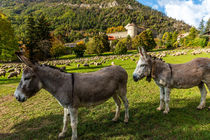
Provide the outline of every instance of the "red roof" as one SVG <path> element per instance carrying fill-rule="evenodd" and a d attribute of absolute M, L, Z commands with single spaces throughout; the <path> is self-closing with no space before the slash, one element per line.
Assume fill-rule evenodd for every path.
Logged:
<path fill-rule="evenodd" d="M 115 40 L 115 37 L 113 36 L 108 36 L 108 40 Z"/>

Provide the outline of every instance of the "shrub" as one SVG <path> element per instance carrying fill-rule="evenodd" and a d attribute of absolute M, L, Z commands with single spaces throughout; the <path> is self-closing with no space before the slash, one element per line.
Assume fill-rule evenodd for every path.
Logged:
<path fill-rule="evenodd" d="M 208 42 L 207 46 L 210 47 L 210 42 Z"/>
<path fill-rule="evenodd" d="M 114 52 L 116 46 L 119 41 L 120 40 L 116 39 L 114 40 L 113 40 L 110 46 L 110 50 L 113 52 Z"/>
<path fill-rule="evenodd" d="M 116 46 L 115 49 L 114 53 L 117 54 L 126 54 L 127 52 L 127 43 L 124 41 L 119 41 Z"/>
<path fill-rule="evenodd" d="M 193 46 L 197 46 L 204 47 L 207 45 L 206 39 L 204 38 L 195 38 L 193 41 Z"/>
<path fill-rule="evenodd" d="M 50 48 L 50 52 L 51 56 L 55 57 L 55 58 L 60 56 L 64 54 L 66 49 L 66 47 L 62 44 L 58 43 L 60 44 L 53 44 L 51 50 Z"/>
<path fill-rule="evenodd" d="M 93 39 L 89 39 L 89 40 L 86 45 L 86 53 L 90 54 L 94 54 L 95 46 L 95 41 Z"/>
<path fill-rule="evenodd" d="M 84 41 L 79 41 L 81 42 L 78 42 L 76 46 L 73 50 L 77 58 L 78 57 L 83 57 L 84 55 L 84 54 L 86 47 Z"/>
<path fill-rule="evenodd" d="M 173 47 L 175 48 L 179 47 L 179 44 L 177 40 L 174 44 L 173 42 Z"/>
<path fill-rule="evenodd" d="M 50 49 L 50 54 L 52 57 L 56 57 L 55 58 L 65 54 L 66 50 L 67 50 L 65 46 L 63 44 L 58 38 L 54 37 L 52 39 L 52 47 Z"/>

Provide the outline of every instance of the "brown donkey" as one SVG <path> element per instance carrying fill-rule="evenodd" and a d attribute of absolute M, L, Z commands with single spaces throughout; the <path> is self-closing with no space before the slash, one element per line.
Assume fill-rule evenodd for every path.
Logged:
<path fill-rule="evenodd" d="M 140 57 L 140 59 L 133 74 L 133 78 L 135 82 L 136 81 L 140 80 L 144 77 L 147 77 L 147 80 L 150 81 L 152 77 L 158 86 L 159 86 L 160 90 L 160 106 L 156 109 L 161 111 L 164 107 L 164 102 L 165 104 L 165 108 L 164 113 L 168 113 L 169 112 L 169 108 L 170 92 L 172 88 L 185 89 L 190 88 L 196 86 L 200 89 L 201 97 L 201 101 L 197 109 L 203 109 L 205 106 L 206 100 L 206 96 L 207 92 L 204 84 L 206 84 L 209 89 L 210 89 L 210 59 L 208 58 L 198 58 L 186 63 L 182 64 L 171 64 L 163 62 L 161 59 L 151 57 L 151 56 L 147 55 L 147 54 L 143 47 L 139 49 Z"/>
<path fill-rule="evenodd" d="M 25 57 L 20 53 L 16 53 L 20 60 L 28 66 L 23 72 L 21 80 L 14 94 L 14 95 L 18 101 L 23 102 L 37 93 L 42 88 L 46 90 L 52 94 L 64 108 L 64 117 L 63 122 L 64 124 L 62 132 L 59 134 L 59 138 L 64 137 L 67 130 L 68 113 L 70 115 L 72 131 L 72 140 L 78 139 L 77 138 L 78 110 L 79 107 L 84 107 L 101 104 L 107 100 L 111 97 L 113 98 L 115 102 L 117 107 L 115 116 L 112 121 L 117 121 L 120 115 L 120 107 L 121 103 L 120 98 L 123 102 L 125 107 L 125 117 L 124 122 L 128 122 L 129 117 L 128 106 L 128 101 L 126 95 L 127 84 L 127 80 L 128 76 L 126 71 L 122 67 L 118 66 L 113 66 L 107 67 L 95 72 L 87 73 L 69 73 L 61 72 L 61 70 L 44 65 L 34 64 Z"/>

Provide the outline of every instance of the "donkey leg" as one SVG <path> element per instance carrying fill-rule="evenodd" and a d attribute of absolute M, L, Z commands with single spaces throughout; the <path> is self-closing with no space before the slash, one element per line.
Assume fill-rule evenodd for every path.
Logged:
<path fill-rule="evenodd" d="M 77 131 L 78 117 L 78 110 L 79 109 L 75 108 L 70 107 L 69 109 L 71 121 L 72 133 L 72 140 L 77 140 Z"/>
<path fill-rule="evenodd" d="M 165 96 L 164 100 L 165 102 L 165 109 L 163 113 L 165 114 L 169 114 L 168 113 L 170 109 L 169 108 L 170 94 L 170 89 L 166 87 L 164 88 Z"/>
<path fill-rule="evenodd" d="M 128 100 L 126 96 L 126 91 L 127 93 L 126 89 L 122 91 L 121 90 L 120 97 L 122 100 L 124 104 L 125 110 L 125 115 L 124 122 L 127 123 L 128 123 L 129 115 L 129 104 Z"/>
<path fill-rule="evenodd" d="M 117 121 L 120 115 L 120 111 L 121 103 L 120 99 L 119 99 L 117 94 L 116 93 L 113 97 L 114 100 L 116 105 L 116 110 L 115 117 L 111 120 L 113 121 Z"/>
<path fill-rule="evenodd" d="M 160 106 L 156 109 L 159 111 L 161 111 L 164 107 L 164 96 L 165 92 L 163 87 L 160 87 Z"/>
<path fill-rule="evenodd" d="M 59 134 L 59 138 L 61 138 L 65 137 L 65 133 L 67 132 L 67 128 L 68 116 L 68 109 L 66 108 L 64 108 L 64 113 L 63 124 L 63 128 L 61 133 Z"/>
<path fill-rule="evenodd" d="M 205 87 L 204 83 L 202 83 L 198 85 L 201 95 L 201 102 L 200 103 L 197 107 L 197 109 L 203 109 L 205 107 L 206 99 L 207 92 Z"/>

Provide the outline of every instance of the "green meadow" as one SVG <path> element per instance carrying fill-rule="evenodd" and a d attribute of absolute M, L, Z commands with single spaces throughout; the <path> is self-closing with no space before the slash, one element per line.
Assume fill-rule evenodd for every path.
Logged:
<path fill-rule="evenodd" d="M 101 66 L 92 65 L 88 68 L 82 66 L 78 69 L 76 62 L 66 67 L 68 72 L 79 72 L 84 73 L 98 70 L 106 66 L 110 66 L 112 62 L 123 67 L 128 73 L 129 77 L 127 87 L 127 95 L 129 102 L 129 108 L 130 118 L 128 124 L 124 124 L 124 106 L 122 106 L 120 119 L 116 122 L 111 121 L 115 113 L 115 104 L 112 98 L 99 106 L 88 108 L 80 108 L 79 111 L 78 136 L 79 140 L 139 140 L 144 139 L 177 140 L 206 140 L 210 139 L 210 110 L 208 110 L 208 106 L 210 106 L 210 93 L 207 94 L 206 107 L 202 110 L 197 110 L 196 108 L 200 102 L 200 93 L 198 88 L 196 87 L 189 89 L 173 89 L 171 93 L 170 110 L 169 114 L 166 115 L 161 112 L 156 110 L 159 104 L 159 89 L 153 81 L 149 83 L 144 79 L 138 82 L 134 82 L 132 78 L 132 74 L 136 66 L 137 57 L 135 57 L 136 62 L 130 59 L 124 60 L 118 59 L 110 60 Z M 42 90 L 33 97 L 22 103 L 20 103 L 12 96 L 20 80 L 20 75 L 19 77 L 9 79 L 1 77 L 0 80 L 0 140 L 56 140 L 62 129 L 63 123 L 63 107 L 60 106 L 54 97 L 46 91 Z M 210 54 L 205 53 L 197 55 L 192 55 L 188 53 L 187 55 L 177 56 L 167 56 L 163 58 L 167 63 L 184 63 L 198 57 L 210 57 Z M 66 140 L 71 138 L 71 128 L 69 123 L 67 135 Z M 133 57 L 131 54 L 126 57 Z"/>

